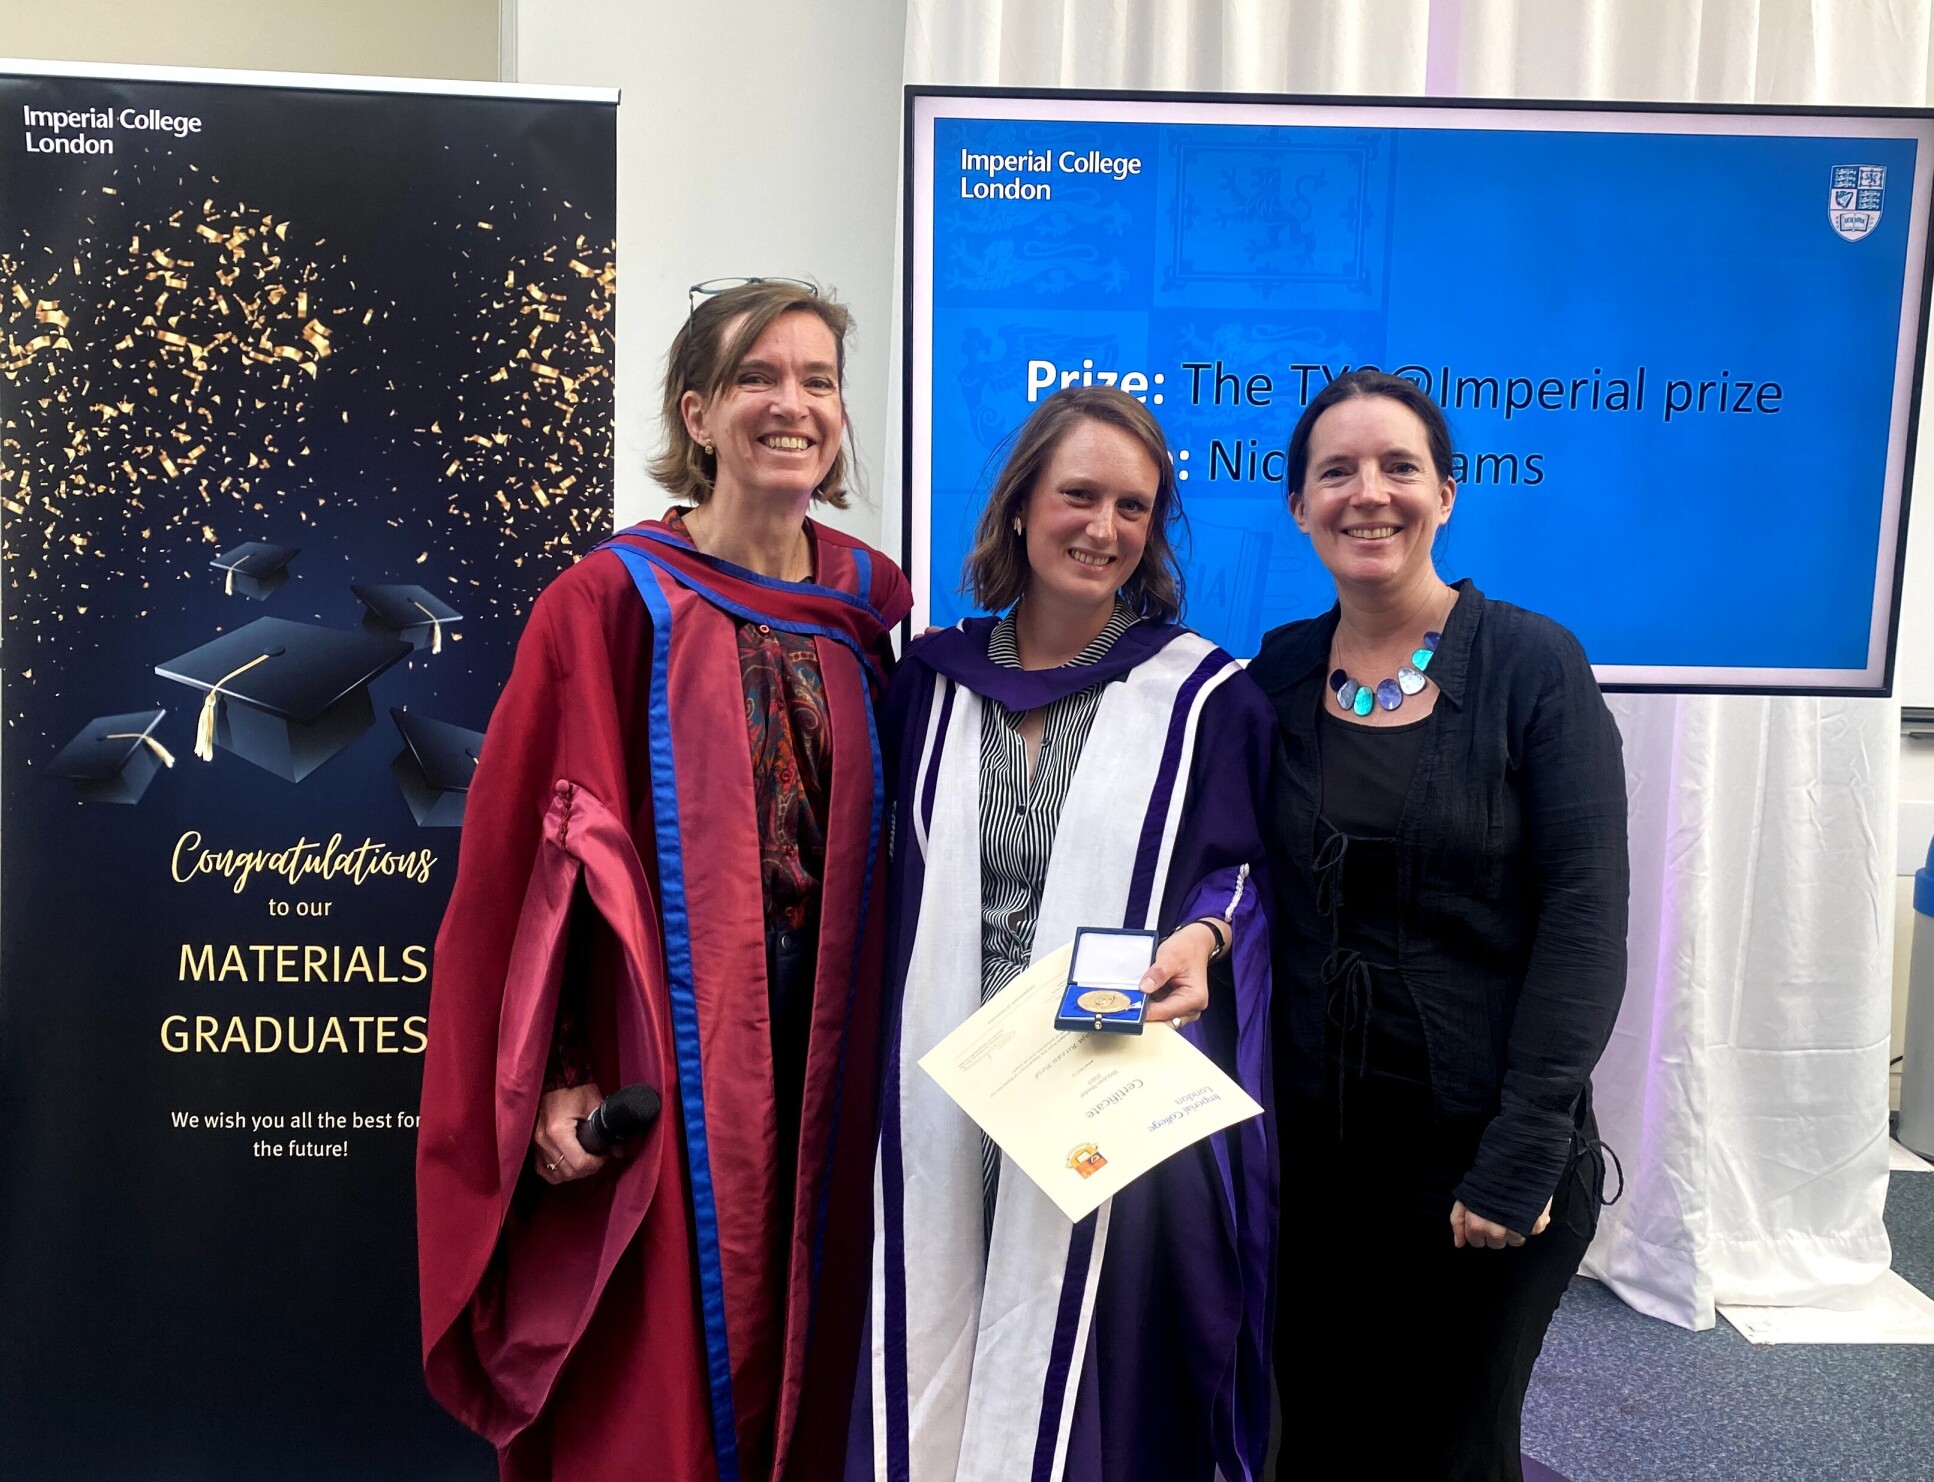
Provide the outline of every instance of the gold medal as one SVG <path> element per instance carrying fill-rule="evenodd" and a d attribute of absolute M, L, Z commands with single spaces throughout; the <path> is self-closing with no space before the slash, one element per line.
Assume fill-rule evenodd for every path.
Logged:
<path fill-rule="evenodd" d="M 1132 1000 L 1124 993 L 1114 990 L 1090 990 L 1079 995 L 1076 1000 L 1077 1005 L 1084 1011 L 1095 1014 L 1107 1014 L 1120 1012 L 1132 1008 Z"/>

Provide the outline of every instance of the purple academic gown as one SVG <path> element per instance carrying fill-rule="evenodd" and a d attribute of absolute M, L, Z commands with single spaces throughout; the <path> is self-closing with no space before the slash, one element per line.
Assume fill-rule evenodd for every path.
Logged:
<path fill-rule="evenodd" d="M 1114 1197 L 1082 1362 L 1075 1376 L 1073 1318 L 1094 1241 L 1095 1215 L 1075 1225 L 1052 1358 L 1040 1375 L 1045 1400 L 1030 1475 L 1044 1482 L 1178 1482 L 1259 1476 L 1268 1434 L 1277 1208 L 1277 1153 L 1269 1071 L 1269 976 L 1260 819 L 1274 724 L 1266 699 L 1229 657 L 1190 635 L 1183 651 L 1206 655 L 1177 690 L 1172 723 L 1129 735 L 1104 730 L 1105 710 L 1085 743 L 1083 767 L 1097 748 L 1160 747 L 1155 796 L 1184 787 L 1157 919 L 1163 933 L 1199 915 L 1223 915 L 1237 885 L 1236 950 L 1212 971 L 1212 1006 L 1185 1034 L 1267 1110 L 1187 1148 Z M 910 1470 L 904 1306 L 879 1280 L 876 1267 L 907 1269 L 896 1213 L 896 1177 L 921 1160 L 921 1148 L 902 1138 L 896 1066 L 927 1048 L 901 1044 L 901 1028 L 928 863 L 915 824 L 932 825 L 938 742 L 961 687 L 1016 710 L 1034 708 L 1089 685 L 1123 679 L 1188 631 L 1173 625 L 1139 622 L 1094 666 L 1023 672 L 993 663 L 985 652 L 993 619 L 974 620 L 912 644 L 889 689 L 881 726 L 889 784 L 894 786 L 887 989 L 889 1060 L 884 1090 L 874 1302 L 868 1337 L 882 1340 L 884 1363 L 863 1362 L 846 1462 L 849 1482 L 880 1476 L 920 1482 L 919 1447 Z M 1158 840 L 1144 833 L 1123 924 L 1139 924 L 1156 883 Z M 1069 813 L 1064 809 L 1057 836 L 1074 839 Z M 958 909 L 978 917 L 978 900 L 961 898 Z M 1073 1382 L 1071 1422 L 1064 1401 Z"/>

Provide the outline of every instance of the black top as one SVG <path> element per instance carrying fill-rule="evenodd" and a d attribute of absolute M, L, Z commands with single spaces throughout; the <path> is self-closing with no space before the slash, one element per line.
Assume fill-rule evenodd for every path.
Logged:
<path fill-rule="evenodd" d="M 1399 964 L 1427 1038 L 1433 1106 L 1441 1117 L 1489 1117 L 1474 1164 L 1455 1193 L 1473 1213 L 1527 1231 L 1559 1184 L 1588 1096 L 1590 1074 L 1610 1034 L 1624 989 L 1628 885 L 1624 775 L 1619 735 L 1576 638 L 1551 620 L 1484 596 L 1465 580 L 1430 667 L 1440 694 L 1422 743 L 1394 847 Z M 1317 1099 L 1324 1093 L 1325 999 L 1319 975 L 1330 946 L 1328 924 L 1318 909 L 1315 865 L 1321 768 L 1317 721 L 1338 612 L 1269 633 L 1249 671 L 1273 703 L 1279 724 L 1267 836 L 1276 902 L 1274 1003 L 1278 1096 Z"/>
<path fill-rule="evenodd" d="M 1430 1114 L 1430 1074 L 1423 1028 L 1399 966 L 1402 920 L 1397 901 L 1397 833 L 1430 716 L 1398 726 L 1372 727 L 1344 719 L 1327 693 L 1319 703 L 1317 730 L 1321 760 L 1321 791 L 1315 855 L 1318 906 L 1329 922 L 1329 952 L 1320 971 L 1328 1022 L 1326 1056 L 1335 1096 L 1335 1133 L 1340 1139 L 1348 1128 L 1371 1143 L 1380 1158 L 1388 1155 L 1383 1139 L 1391 1124 Z"/>
<path fill-rule="evenodd" d="M 1321 759 L 1321 795 L 1315 854 L 1318 871 L 1330 873 L 1326 889 L 1318 890 L 1319 908 L 1332 918 L 1331 949 L 1352 951 L 1374 967 L 1396 970 L 1402 921 L 1397 902 L 1397 859 L 1395 839 L 1430 717 L 1399 726 L 1372 727 L 1345 720 L 1325 703 L 1319 706 L 1318 736 Z M 1409 996 L 1398 981 L 1380 985 L 1379 1004 L 1390 998 L 1403 1018 L 1415 1019 Z M 1422 1045 L 1421 1030 L 1409 1025 L 1388 1025 L 1407 1043 Z M 1362 1017 L 1359 1013 L 1342 1012 L 1331 1002 L 1331 1024 Z M 1330 962 L 1329 998 L 1335 1000 L 1340 965 Z M 1350 1052 L 1332 1038 L 1331 1055 Z"/>
<path fill-rule="evenodd" d="M 1349 721 L 1329 710 L 1334 701 L 1323 704 L 1319 723 L 1322 775 L 1321 812 L 1333 829 L 1360 839 L 1389 839 L 1397 836 L 1405 799 L 1425 738 L 1430 716 L 1398 726 L 1374 727 Z"/>

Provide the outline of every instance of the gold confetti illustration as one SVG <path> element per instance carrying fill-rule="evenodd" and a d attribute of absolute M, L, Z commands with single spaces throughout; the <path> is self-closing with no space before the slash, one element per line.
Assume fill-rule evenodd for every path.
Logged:
<path fill-rule="evenodd" d="M 85 191 L 87 232 L 62 243 L 0 239 L 0 622 L 9 658 L 9 714 L 20 715 L 35 672 L 56 683 L 66 661 L 125 637 L 91 626 L 92 592 L 138 588 L 141 613 L 198 586 L 222 593 L 212 557 L 244 541 L 266 539 L 299 546 L 344 539 L 363 552 L 389 546 L 394 573 L 412 569 L 480 621 L 520 622 L 536 589 L 609 532 L 615 325 L 615 243 L 582 212 L 539 188 L 520 198 L 456 205 L 424 249 L 422 266 L 384 264 L 390 296 L 372 290 L 329 240 L 328 223 L 254 208 L 204 173 L 183 174 L 166 158 L 116 166 L 136 179 Z"/>

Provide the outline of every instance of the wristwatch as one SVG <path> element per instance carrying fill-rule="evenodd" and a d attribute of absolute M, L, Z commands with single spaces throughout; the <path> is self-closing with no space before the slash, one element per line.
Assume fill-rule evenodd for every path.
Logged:
<path fill-rule="evenodd" d="M 1229 947 L 1229 935 L 1227 925 L 1221 917 L 1213 916 L 1203 916 L 1188 924 L 1204 924 L 1210 927 L 1215 942 L 1208 960 L 1213 963 L 1227 954 Z"/>

